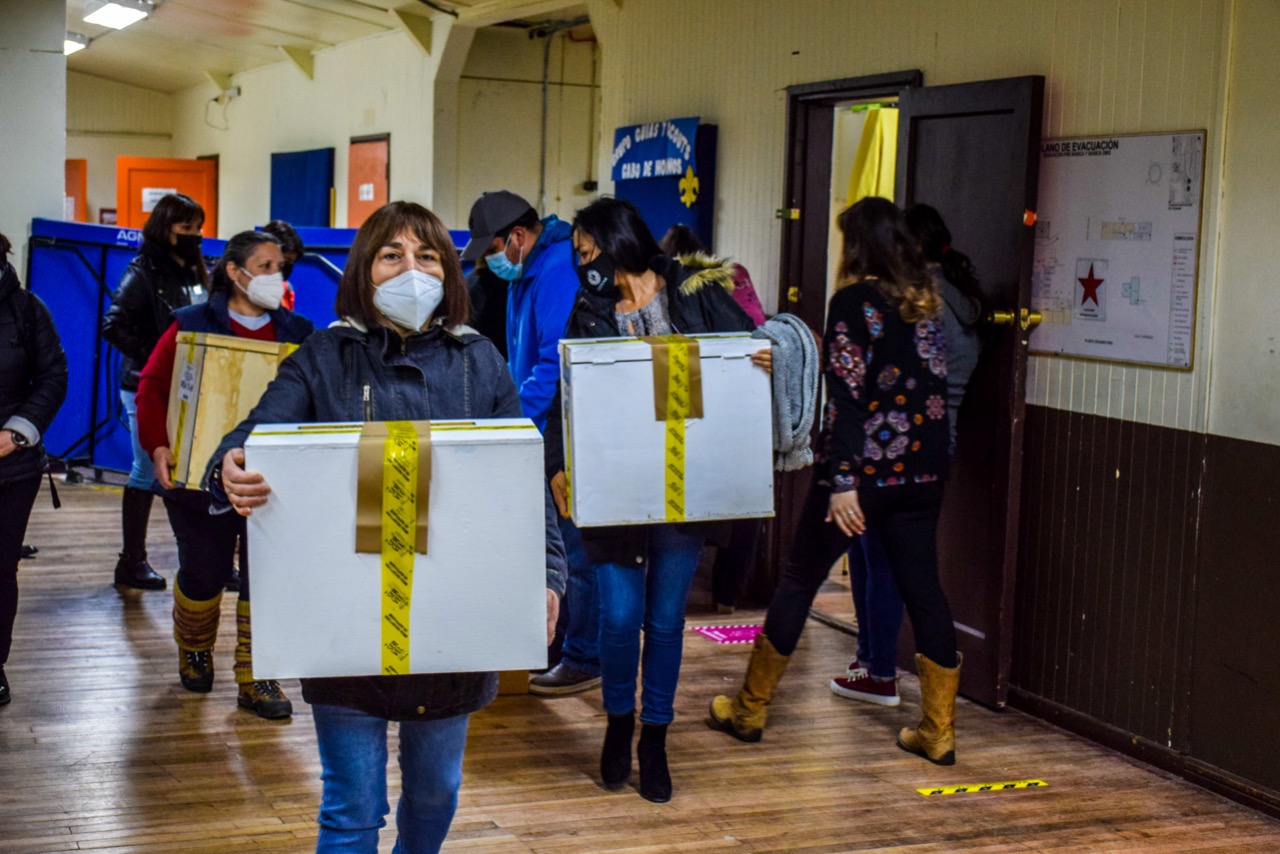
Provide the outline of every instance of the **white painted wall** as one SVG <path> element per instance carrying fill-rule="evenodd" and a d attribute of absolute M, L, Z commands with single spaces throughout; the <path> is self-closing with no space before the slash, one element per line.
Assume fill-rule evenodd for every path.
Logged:
<path fill-rule="evenodd" d="M 14 254 L 10 259 L 22 278 L 25 274 L 26 245 L 32 217 L 61 219 L 64 211 L 66 102 L 65 59 L 62 54 L 66 12 L 64 0 L 0 0 L 0 185 L 0 229 L 14 245 Z"/>
<path fill-rule="evenodd" d="M 1225 170 L 1221 187 L 1219 244 L 1214 323 L 1212 327 L 1209 432 L 1219 435 L 1280 445 L 1280 285 L 1275 252 L 1280 233 L 1280 87 L 1280 66 L 1276 61 L 1276 49 L 1280 42 L 1280 4 L 1270 0 L 1235 0 L 1231 28 L 1231 75 L 1225 98 L 1227 105 Z"/>
<path fill-rule="evenodd" d="M 539 164 L 541 144 L 542 81 L 545 40 L 531 39 L 518 29 L 488 28 L 477 31 L 457 86 L 456 168 L 448 175 L 437 174 L 437 196 L 454 200 L 453 205 L 436 210 L 452 228 L 465 228 L 471 204 L 484 190 L 507 189 L 520 195 L 545 214 L 553 213 L 567 219 L 597 196 L 582 189 L 583 182 L 595 177 L 596 163 L 593 143 L 598 137 L 596 42 L 572 42 L 565 33 L 552 37 L 549 70 L 545 206 L 539 203 Z"/>
<path fill-rule="evenodd" d="M 435 18 L 431 56 L 401 31 L 391 32 L 315 52 L 314 80 L 309 80 L 293 64 L 285 62 L 236 75 L 233 80 L 243 93 L 224 108 L 209 102 L 218 92 L 211 83 L 176 94 L 172 152 L 176 158 L 220 154 L 219 197 L 219 235 L 225 237 L 268 220 L 270 207 L 270 154 L 335 147 L 336 225 L 346 226 L 348 149 L 351 137 L 385 133 L 391 134 L 391 197 L 431 205 L 433 194 L 432 140 L 435 69 L 452 25 L 446 16 Z"/>
<path fill-rule="evenodd" d="M 1047 77 L 1044 132 L 1047 137 L 1201 129 L 1209 131 L 1203 234 L 1216 235 L 1218 226 L 1229 21 L 1234 4 L 1220 0 L 916 0 L 792 0 L 786 4 L 769 0 L 626 0 L 588 0 L 589 12 L 601 42 L 602 138 L 609 139 L 617 126 L 694 114 L 719 125 L 716 250 L 736 256 L 751 270 L 767 308 L 777 306 L 781 223 L 773 217 L 784 193 L 785 89 L 789 85 L 920 68 L 928 86 L 1034 74 Z M 1183 372 L 1033 357 L 1028 392 L 1031 403 L 1191 430 L 1207 429 L 1209 331 L 1213 305 L 1216 241 L 1202 240 L 1196 369 Z M 606 180 L 609 151 L 598 156 Z"/>
<path fill-rule="evenodd" d="M 97 223 L 100 207 L 116 208 L 116 158 L 122 156 L 171 157 L 171 139 L 174 119 L 173 98 L 167 94 L 111 81 L 76 72 L 68 72 L 66 117 L 67 137 L 67 158 L 87 160 L 87 184 L 88 222 Z"/>

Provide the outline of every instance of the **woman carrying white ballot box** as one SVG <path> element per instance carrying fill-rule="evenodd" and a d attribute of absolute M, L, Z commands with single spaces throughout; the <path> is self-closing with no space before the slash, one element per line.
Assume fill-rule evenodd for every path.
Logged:
<path fill-rule="evenodd" d="M 334 307 L 343 322 L 315 334 L 288 360 L 248 419 L 227 437 L 215 458 L 209 481 L 215 494 L 245 516 L 268 502 L 271 489 L 260 473 L 244 470 L 244 442 L 256 424 L 518 418 L 522 412 L 514 383 L 493 344 L 465 325 L 469 305 L 457 255 L 447 230 L 434 214 L 414 203 L 396 202 L 381 208 L 364 223 L 355 238 Z M 397 851 L 412 854 L 437 851 L 447 834 L 456 807 L 469 715 L 495 698 L 496 674 L 466 672 L 303 679 L 303 698 L 312 705 L 323 772 L 323 790 L 317 851 L 376 851 L 378 832 L 389 809 L 386 783 L 387 721 L 399 721 L 402 793 L 397 812 Z M 563 586 L 564 556 L 546 485 L 546 593 L 548 640 L 553 632 Z"/>

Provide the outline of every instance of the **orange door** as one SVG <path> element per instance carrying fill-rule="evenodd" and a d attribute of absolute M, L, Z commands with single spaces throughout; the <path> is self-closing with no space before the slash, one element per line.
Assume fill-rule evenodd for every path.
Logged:
<path fill-rule="evenodd" d="M 349 166 L 347 227 L 359 228 L 366 218 L 389 201 L 389 134 L 375 137 L 352 138 L 349 152 Z"/>
<path fill-rule="evenodd" d="M 66 159 L 65 164 L 65 195 L 74 206 L 74 210 L 68 209 L 68 213 L 72 214 L 72 221 L 79 222 L 88 222 L 87 199 L 87 159 Z"/>
<path fill-rule="evenodd" d="M 118 225 L 128 228 L 140 228 L 144 226 L 156 202 L 166 194 L 175 192 L 187 195 L 201 204 L 205 212 L 203 235 L 214 238 L 217 233 L 217 161 L 163 158 L 117 157 L 117 207 Z"/>

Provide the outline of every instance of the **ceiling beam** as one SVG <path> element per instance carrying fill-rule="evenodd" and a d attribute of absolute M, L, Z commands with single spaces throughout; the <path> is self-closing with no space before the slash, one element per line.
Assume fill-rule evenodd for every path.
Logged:
<path fill-rule="evenodd" d="M 305 75 L 308 80 L 314 80 L 314 57 L 310 50 L 285 46 L 278 46 L 279 51 L 286 57 Z"/>
<path fill-rule="evenodd" d="M 433 23 L 430 18 L 408 11 L 400 9 L 391 9 L 390 13 L 398 24 L 427 56 L 431 56 L 432 51 Z"/>
<path fill-rule="evenodd" d="M 482 27 L 527 17 L 546 14 L 570 7 L 582 5 L 582 0 L 485 0 L 472 6 L 459 9 L 457 21 L 458 25 L 470 27 Z"/>
<path fill-rule="evenodd" d="M 218 88 L 219 92 L 224 92 L 232 88 L 233 85 L 231 73 L 215 71 L 206 69 L 203 73 L 206 78 Z"/>

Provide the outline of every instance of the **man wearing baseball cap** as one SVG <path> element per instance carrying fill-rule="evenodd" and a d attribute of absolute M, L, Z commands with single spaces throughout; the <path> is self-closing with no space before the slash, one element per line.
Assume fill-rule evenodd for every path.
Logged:
<path fill-rule="evenodd" d="M 508 365 L 518 389 L 524 414 L 544 431 L 548 412 L 556 395 L 559 377 L 558 343 L 564 333 L 579 285 L 572 251 L 571 226 L 552 215 L 541 219 L 526 200 L 510 191 L 484 192 L 472 206 L 469 219 L 470 240 L 462 252 L 462 261 L 482 264 L 508 284 L 506 337 Z M 530 693 L 560 697 L 599 685 L 598 621 L 594 569 L 587 560 L 580 533 L 570 519 L 559 520 L 569 565 L 568 589 L 564 608 L 567 618 L 561 661 L 553 669 L 530 680 Z"/>

